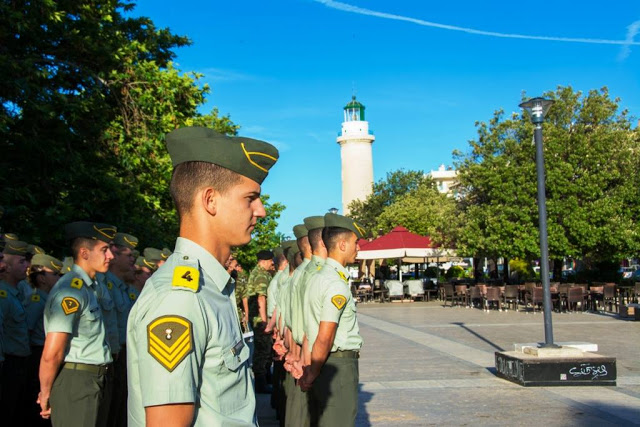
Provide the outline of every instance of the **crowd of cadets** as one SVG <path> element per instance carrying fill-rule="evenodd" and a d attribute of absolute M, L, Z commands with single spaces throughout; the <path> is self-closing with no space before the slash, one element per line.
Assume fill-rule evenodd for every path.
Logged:
<path fill-rule="evenodd" d="M 40 391 L 39 368 L 46 337 L 45 323 L 47 300 L 61 278 L 72 270 L 74 263 L 73 257 L 66 257 L 62 260 L 49 254 L 41 247 L 21 241 L 18 235 L 13 233 L 4 233 L 0 237 L 0 405 L 4 419 L 12 418 L 16 425 L 48 425 L 49 421 L 41 417 L 41 407 L 36 403 Z M 113 256 L 105 273 L 96 273 L 94 293 L 102 314 L 107 342 L 113 362 L 113 368 L 107 376 L 110 404 L 107 413 L 107 426 L 123 426 L 127 425 L 126 328 L 128 314 L 144 286 L 146 281 L 171 254 L 170 249 L 145 248 L 142 254 L 137 250 L 138 238 L 124 233 L 115 233 L 109 243 L 109 249 Z"/>

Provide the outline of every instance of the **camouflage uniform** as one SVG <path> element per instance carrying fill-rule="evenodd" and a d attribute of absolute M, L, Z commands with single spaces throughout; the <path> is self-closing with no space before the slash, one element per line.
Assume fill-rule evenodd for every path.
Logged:
<path fill-rule="evenodd" d="M 249 299 L 249 320 L 252 324 L 254 328 L 255 338 L 255 351 L 253 357 L 253 370 L 256 378 L 266 375 L 267 366 L 270 362 L 271 340 L 270 336 L 264 333 L 266 323 L 262 321 L 259 313 L 258 296 L 267 296 L 267 288 L 272 278 L 270 273 L 260 266 L 256 266 L 250 274 L 247 285 L 247 292 Z"/>
<path fill-rule="evenodd" d="M 248 325 L 244 324 L 243 320 L 244 314 L 243 304 L 242 302 L 243 298 L 248 298 L 248 292 L 247 283 L 248 279 L 246 274 L 244 271 L 238 273 L 235 285 L 235 296 L 237 308 L 239 319 L 242 325 L 243 332 L 246 332 L 248 328 Z"/>

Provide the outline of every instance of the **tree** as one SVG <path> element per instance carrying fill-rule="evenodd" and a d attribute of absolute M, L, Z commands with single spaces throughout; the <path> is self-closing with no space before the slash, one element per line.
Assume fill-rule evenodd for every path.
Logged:
<path fill-rule="evenodd" d="M 286 207 L 278 202 L 270 204 L 268 195 L 262 195 L 261 198 L 266 210 L 266 216 L 258 220 L 250 243 L 242 247 L 236 248 L 234 252 L 236 258 L 243 267 L 250 270 L 257 264 L 257 253 L 261 250 L 276 248 L 284 238 L 283 234 L 276 231 L 278 223 L 277 221 Z"/>
<path fill-rule="evenodd" d="M 637 171 L 639 164 L 638 149 L 640 141 L 637 130 L 631 130 L 630 118 L 626 110 L 620 111 L 619 99 L 610 99 L 607 89 L 593 90 L 585 95 L 568 87 L 558 87 L 557 91 L 544 94 L 555 101 L 544 124 L 544 142 L 548 220 L 549 252 L 551 260 L 560 260 L 566 257 L 586 258 L 596 261 L 617 261 L 621 258 L 637 254 L 640 248 L 638 221 L 639 204 Z M 466 154 L 455 152 L 462 196 L 458 216 L 461 222 L 456 237 L 459 250 L 467 255 L 529 259 L 539 259 L 535 148 L 532 143 L 533 127 L 528 117 L 516 113 L 506 120 L 502 111 L 498 111 L 488 123 L 477 123 L 478 139 L 470 141 L 471 151 Z"/>
<path fill-rule="evenodd" d="M 387 173 L 386 178 L 379 181 L 373 185 L 372 194 L 367 197 L 365 201 L 357 200 L 353 201 L 349 206 L 351 217 L 363 225 L 366 230 L 371 230 L 375 236 L 377 230 L 378 222 L 378 218 L 382 213 L 385 208 L 391 205 L 402 196 L 417 188 L 425 179 L 423 171 L 405 171 L 401 169 L 399 170 Z"/>
<path fill-rule="evenodd" d="M 450 242 L 448 237 L 453 233 L 449 228 L 456 209 L 455 199 L 444 194 L 439 193 L 432 179 L 424 179 L 415 189 L 404 195 L 397 198 L 394 203 L 386 207 L 378 217 L 377 228 L 386 233 L 396 226 L 401 224 L 410 231 L 422 235 L 428 235 L 437 243 Z"/>

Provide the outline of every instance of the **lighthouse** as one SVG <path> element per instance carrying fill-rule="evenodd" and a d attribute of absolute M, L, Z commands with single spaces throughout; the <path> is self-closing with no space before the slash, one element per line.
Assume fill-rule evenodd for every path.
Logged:
<path fill-rule="evenodd" d="M 342 181 L 342 210 L 345 215 L 349 215 L 349 204 L 355 200 L 364 200 L 372 193 L 373 179 L 372 144 L 376 137 L 369 130 L 369 125 L 365 118 L 365 106 L 356 100 L 355 94 L 351 100 L 344 108 L 344 119 L 337 142 L 340 146 L 341 151 Z"/>

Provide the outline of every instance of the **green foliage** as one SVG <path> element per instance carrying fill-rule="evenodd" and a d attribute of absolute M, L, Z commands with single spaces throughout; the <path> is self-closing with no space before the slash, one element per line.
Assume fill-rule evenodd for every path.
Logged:
<path fill-rule="evenodd" d="M 620 111 L 618 99 L 611 99 L 606 88 L 591 91 L 586 95 L 566 86 L 544 95 L 556 101 L 544 122 L 544 141 L 549 247 L 550 258 L 558 260 L 564 257 L 585 258 L 597 261 L 613 261 L 638 254 L 640 246 L 638 217 L 640 212 L 638 177 L 640 137 L 638 129 L 631 130 L 631 120 L 626 110 Z M 466 154 L 455 152 L 462 196 L 457 217 L 460 225 L 455 236 L 460 254 L 479 256 L 517 258 L 528 260 L 539 258 L 535 148 L 532 143 L 533 127 L 528 118 L 515 113 L 508 119 L 501 110 L 487 123 L 477 123 L 478 138 L 470 142 L 471 150 Z"/>
<path fill-rule="evenodd" d="M 386 178 L 379 181 L 373 185 L 372 193 L 365 201 L 357 200 L 353 201 L 349 207 L 351 216 L 360 223 L 375 236 L 378 230 L 378 217 L 381 215 L 385 208 L 391 205 L 402 196 L 417 188 L 425 179 L 423 171 L 405 171 L 401 169 L 396 171 L 387 173 Z"/>
<path fill-rule="evenodd" d="M 262 195 L 261 198 L 265 207 L 266 212 L 266 216 L 258 220 L 252 236 L 251 242 L 243 247 L 236 248 L 234 251 L 235 256 L 238 261 L 247 271 L 251 271 L 257 263 L 257 254 L 260 250 L 276 248 L 284 238 L 283 234 L 276 231 L 278 223 L 277 221 L 286 207 L 282 204 L 277 202 L 273 203 L 269 203 L 269 195 Z"/>
<path fill-rule="evenodd" d="M 535 273 L 531 265 L 531 262 L 524 260 L 518 259 L 514 259 L 509 261 L 509 271 L 513 274 L 517 274 L 518 279 L 522 280 L 531 279 L 535 278 Z"/>
<path fill-rule="evenodd" d="M 447 279 L 458 278 L 462 278 L 466 277 L 466 273 L 464 269 L 462 267 L 458 266 L 453 266 L 447 270 L 445 274 L 445 278 Z"/>

